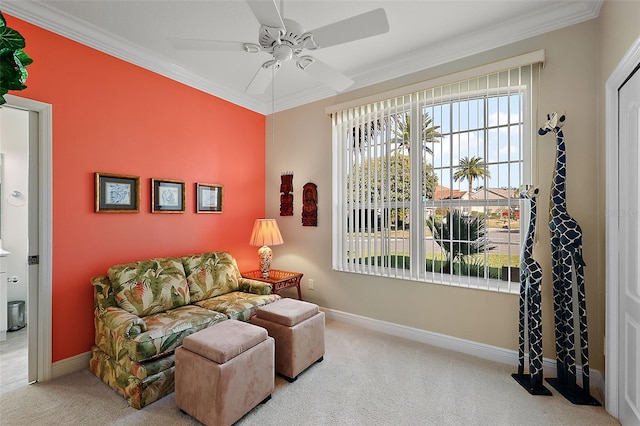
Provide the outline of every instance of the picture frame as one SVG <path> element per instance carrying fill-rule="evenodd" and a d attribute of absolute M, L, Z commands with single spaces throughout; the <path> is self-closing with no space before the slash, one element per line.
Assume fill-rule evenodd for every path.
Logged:
<path fill-rule="evenodd" d="M 184 181 L 178 180 L 163 179 L 151 178 L 151 213 L 185 213 L 185 208 L 186 187 Z"/>
<path fill-rule="evenodd" d="M 139 212 L 140 202 L 140 177 L 138 176 L 95 172 L 95 212 L 100 213 L 111 212 L 116 213 L 135 213 Z"/>
<path fill-rule="evenodd" d="M 223 185 L 202 183 L 196 183 L 196 213 L 223 213 L 224 191 Z"/>

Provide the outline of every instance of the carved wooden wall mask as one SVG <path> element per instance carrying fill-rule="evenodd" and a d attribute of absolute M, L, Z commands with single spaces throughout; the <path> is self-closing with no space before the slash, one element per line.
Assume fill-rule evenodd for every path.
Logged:
<path fill-rule="evenodd" d="M 317 189 L 317 185 L 310 182 L 305 184 L 303 188 L 303 193 L 302 222 L 303 226 L 317 226 L 317 204 L 318 200 Z"/>

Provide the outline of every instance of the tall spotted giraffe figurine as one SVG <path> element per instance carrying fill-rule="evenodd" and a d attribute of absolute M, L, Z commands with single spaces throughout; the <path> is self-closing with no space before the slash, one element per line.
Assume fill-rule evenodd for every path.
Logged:
<path fill-rule="evenodd" d="M 566 155 L 563 128 L 565 117 L 554 113 L 547 116 L 548 120 L 538 132 L 542 136 L 553 130 L 556 136 L 556 161 L 551 190 L 549 226 L 551 233 L 554 317 L 555 329 L 557 369 L 557 379 L 548 379 L 549 383 L 574 404 L 589 405 L 600 405 L 597 401 L 590 396 L 590 388 L 588 354 L 588 339 L 584 271 L 584 264 L 582 253 L 582 231 L 576 220 L 567 213 L 566 198 Z M 575 339 L 573 302 L 573 272 L 575 272 L 578 302 L 582 371 L 582 391 L 576 383 Z"/>
<path fill-rule="evenodd" d="M 522 385 L 530 393 L 536 395 L 551 395 L 550 391 L 544 387 L 543 382 L 542 324 L 541 295 L 542 278 L 543 274 L 541 266 L 533 257 L 533 252 L 537 214 L 537 197 L 539 189 L 535 187 L 520 193 L 520 198 L 530 202 L 530 211 L 529 224 L 521 254 L 520 271 L 519 325 L 519 360 L 518 373 L 512 375 L 516 381 Z M 529 374 L 524 374 L 524 362 L 525 342 L 528 338 L 529 346 Z"/>

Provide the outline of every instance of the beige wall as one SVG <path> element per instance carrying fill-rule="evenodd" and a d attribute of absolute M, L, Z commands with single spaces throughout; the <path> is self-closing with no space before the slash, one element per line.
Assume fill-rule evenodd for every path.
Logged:
<path fill-rule="evenodd" d="M 637 10 L 637 5 L 603 5 L 603 18 L 590 21 L 387 82 L 275 114 L 275 132 L 268 121 L 267 130 L 267 151 L 266 208 L 267 216 L 277 218 L 285 241 L 285 245 L 274 247 L 274 267 L 304 272 L 303 297 L 324 307 L 517 351 L 518 297 L 513 295 L 402 280 L 379 278 L 331 271 L 331 125 L 324 109 L 328 106 L 539 49 L 546 49 L 546 64 L 540 75 L 539 108 L 534 113 L 534 126 L 542 125 L 547 112 L 559 111 L 567 114 L 565 129 L 568 161 L 568 209 L 583 227 L 590 344 L 591 367 L 603 371 L 604 313 L 604 258 L 602 182 L 603 178 L 602 152 L 598 129 L 601 82 L 598 75 L 598 39 L 604 29 L 619 26 L 617 14 L 625 15 L 625 7 Z M 534 138 L 534 149 L 538 156 L 534 165 L 535 181 L 541 188 L 538 229 L 539 243 L 535 249 L 535 256 L 545 269 L 543 289 L 544 351 L 546 357 L 554 359 L 553 312 L 551 289 L 549 234 L 547 227 L 549 191 L 555 156 L 554 137 L 550 136 Z M 301 226 L 301 188 L 307 181 L 318 184 L 318 227 Z M 280 173 L 294 171 L 294 217 L 279 217 L 279 195 Z M 635 29 L 637 20 L 625 19 L 625 25 Z M 309 277 L 315 281 L 315 290 L 306 289 Z M 612 62 L 627 49 L 622 47 L 617 49 Z M 617 45 L 618 39 L 614 37 L 609 43 Z"/>

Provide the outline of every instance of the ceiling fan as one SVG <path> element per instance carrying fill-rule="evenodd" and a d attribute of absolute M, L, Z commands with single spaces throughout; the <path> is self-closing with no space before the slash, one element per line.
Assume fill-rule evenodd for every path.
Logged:
<path fill-rule="evenodd" d="M 300 24 L 290 19 L 283 18 L 275 0 L 245 0 L 261 25 L 258 34 L 258 44 L 252 43 L 229 41 L 174 38 L 169 38 L 169 42 L 174 48 L 184 50 L 201 50 L 230 51 L 252 53 L 266 52 L 272 55 L 271 59 L 262 64 L 244 91 L 253 95 L 264 93 L 276 72 L 284 63 L 295 59 L 296 67 L 339 92 L 344 91 L 355 82 L 309 54 L 303 54 L 305 49 L 311 51 L 386 33 L 390 29 L 384 9 L 380 8 L 327 25 L 305 33 Z"/>

